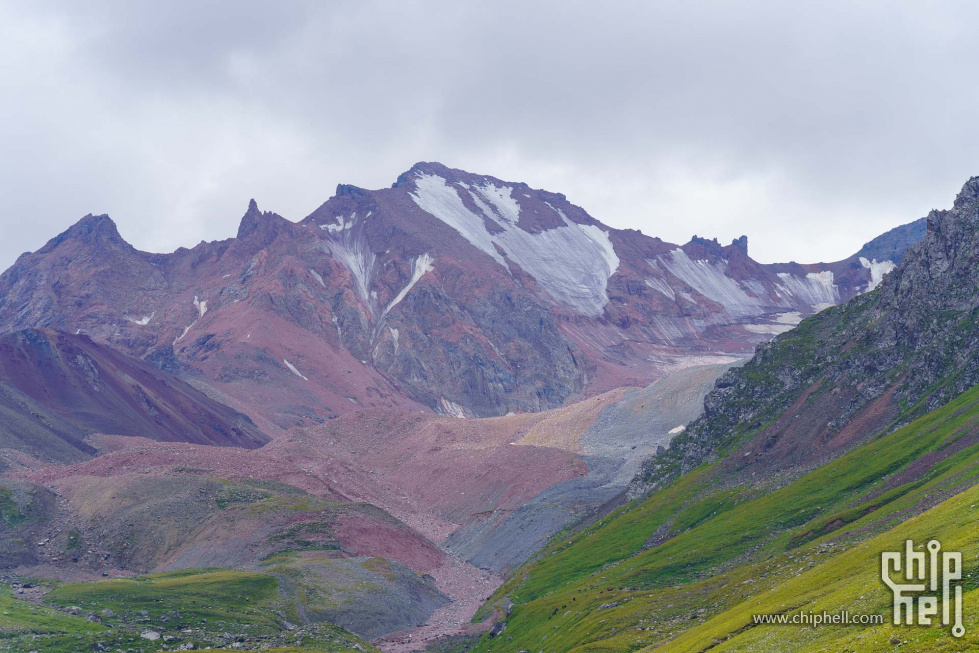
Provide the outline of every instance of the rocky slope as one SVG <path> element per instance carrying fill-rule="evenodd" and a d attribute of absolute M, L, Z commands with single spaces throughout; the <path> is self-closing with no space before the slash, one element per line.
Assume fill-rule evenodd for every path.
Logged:
<path fill-rule="evenodd" d="M 83 440 L 93 433 L 137 435 L 155 440 L 188 442 L 226 446 L 258 447 L 270 440 L 247 417 L 209 398 L 198 390 L 143 361 L 133 359 L 82 335 L 76 336 L 55 331 L 30 329 L 0 336 L 0 448 L 15 449 L 39 458 L 64 462 L 91 456 L 96 451 Z"/>
<path fill-rule="evenodd" d="M 164 255 L 140 252 L 125 243 L 108 216 L 89 216 L 33 254 L 25 254 L 0 279 L 0 332 L 41 326 L 80 333 L 168 371 L 195 378 L 243 402 L 281 427 L 308 425 L 362 408 L 429 408 L 454 415 L 485 416 L 545 409 L 624 385 L 643 386 L 667 370 L 719 354 L 744 354 L 805 316 L 876 286 L 893 263 L 876 255 L 897 257 L 916 236 L 914 228 L 890 235 L 886 244 L 837 263 L 760 265 L 748 256 L 746 237 L 726 246 L 699 237 L 680 247 L 637 232 L 610 229 L 561 195 L 429 163 L 415 165 L 390 188 L 372 191 L 346 186 L 299 224 L 249 205 L 236 237 Z"/>
<path fill-rule="evenodd" d="M 723 376 L 705 402 L 706 414 L 670 446 L 670 450 L 649 464 L 637 491 L 728 453 L 735 446 L 741 447 L 738 460 L 730 459 L 724 464 L 740 476 L 807 467 L 835 456 L 862 441 L 939 406 L 979 382 L 978 334 L 975 317 L 979 311 L 979 249 L 976 235 L 979 224 L 979 177 L 968 180 L 951 209 L 929 213 L 925 240 L 907 250 L 900 265 L 883 280 L 879 289 L 806 320 L 796 329 L 760 347 L 753 360 Z"/>
<path fill-rule="evenodd" d="M 929 214 L 925 239 L 910 250 L 876 290 L 819 313 L 760 349 L 751 361 L 724 374 L 705 401 L 706 412 L 645 466 L 632 489 L 635 499 L 598 521 L 558 536 L 530 562 L 513 573 L 481 613 L 499 620 L 475 651 L 530 650 L 545 641 L 552 650 L 789 651 L 863 650 L 969 650 L 975 642 L 951 636 L 949 625 L 908 628 L 893 625 L 893 595 L 880 579 L 880 552 L 899 550 L 909 538 L 920 549 L 936 538 L 944 549 L 963 552 L 966 633 L 976 616 L 974 575 L 979 535 L 974 527 L 979 483 L 979 403 L 976 314 L 979 309 L 979 177 L 968 180 L 951 209 Z M 760 624 L 751 615 L 817 613 L 824 611 L 882 615 L 881 625 L 852 624 L 802 628 Z"/>

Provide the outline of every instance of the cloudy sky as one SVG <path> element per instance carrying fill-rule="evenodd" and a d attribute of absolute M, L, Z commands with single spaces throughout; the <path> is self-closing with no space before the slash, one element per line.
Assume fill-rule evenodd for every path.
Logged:
<path fill-rule="evenodd" d="M 727 241 L 747 233 L 752 255 L 763 262 L 837 260 L 884 230 L 949 205 L 966 178 L 979 173 L 979 85 L 975 84 L 979 19 L 975 3 L 831 2 L 476 2 L 350 1 L 0 2 L 0 269 L 89 213 L 110 213 L 125 238 L 144 250 L 163 251 L 232 235 L 249 199 L 296 221 L 330 197 L 339 182 L 370 188 L 386 187 L 417 160 L 428 160 L 560 192 L 608 224 L 684 243 L 694 233 Z"/>

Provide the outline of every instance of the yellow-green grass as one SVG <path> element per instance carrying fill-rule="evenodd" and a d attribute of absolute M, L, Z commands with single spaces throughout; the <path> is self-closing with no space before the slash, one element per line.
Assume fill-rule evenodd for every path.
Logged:
<path fill-rule="evenodd" d="M 271 575 L 226 569 L 214 570 L 188 570 L 123 579 L 107 579 L 91 582 L 61 584 L 44 597 L 46 603 L 62 606 L 73 606 L 92 611 L 112 610 L 117 619 L 142 617 L 158 625 L 164 616 L 189 624 L 198 624 L 203 620 L 220 623 L 224 622 L 254 632 L 276 631 L 280 629 L 279 621 L 272 610 L 287 608 L 278 596 L 278 581 Z M 173 615 L 174 610 L 180 614 L 179 620 Z"/>
<path fill-rule="evenodd" d="M 295 601 L 280 595 L 278 580 L 272 575 L 229 569 L 192 569 L 132 578 L 72 583 L 44 582 L 53 588 L 44 597 L 44 605 L 37 606 L 16 599 L 6 590 L 0 593 L 0 607 L 7 615 L 0 616 L 0 651 L 37 651 L 41 653 L 74 653 L 81 650 L 126 650 L 135 653 L 153 653 L 165 646 L 170 649 L 186 644 L 218 651 L 236 641 L 239 650 L 264 650 L 344 653 L 377 651 L 364 640 L 332 624 L 322 623 L 303 626 Z M 160 637 L 154 640 L 141 637 L 145 631 L 155 631 Z M 76 616 L 56 611 L 55 607 L 80 614 Z"/>
<path fill-rule="evenodd" d="M 85 633 L 105 630 L 104 626 L 90 622 L 84 618 L 66 614 L 45 606 L 41 606 L 14 598 L 8 588 L 0 586 L 0 638 L 21 634 L 70 633 Z"/>
<path fill-rule="evenodd" d="M 900 651 L 961 651 L 979 649 L 979 592 L 977 588 L 977 561 L 979 557 L 979 488 L 973 487 L 882 534 L 858 545 L 820 565 L 722 613 L 686 632 L 667 646 L 670 652 L 723 651 L 872 651 L 893 650 L 895 637 L 902 643 Z M 949 626 L 916 627 L 894 626 L 891 622 L 891 591 L 880 581 L 881 553 L 885 551 L 902 551 L 908 538 L 920 546 L 933 539 L 940 541 L 945 550 L 963 552 L 964 573 L 963 619 L 968 631 L 962 639 L 951 637 Z M 836 613 L 845 610 L 856 613 L 885 615 L 885 624 L 877 626 L 823 626 L 810 628 L 788 625 L 753 625 L 752 615 L 801 611 Z"/>
<path fill-rule="evenodd" d="M 929 453 L 948 451 L 979 421 L 979 390 L 975 389 L 894 433 L 863 446 L 776 491 L 757 496 L 752 488 L 709 490 L 714 470 L 704 466 L 637 505 L 628 507 L 586 531 L 557 539 L 538 560 L 518 571 L 488 605 L 502 605 L 504 595 L 515 602 L 505 636 L 481 641 L 478 651 L 630 651 L 667 642 L 715 615 L 732 610 L 816 565 L 815 570 L 848 549 L 898 525 L 910 515 L 976 483 L 979 472 L 979 445 L 969 446 L 930 463 L 906 483 L 885 489 L 887 479 Z M 665 523 L 674 537 L 643 552 L 643 543 Z M 886 588 L 877 580 L 879 601 L 887 601 Z M 866 572 L 868 583 L 877 578 L 872 565 Z M 918 519 L 937 519 L 931 511 Z"/>

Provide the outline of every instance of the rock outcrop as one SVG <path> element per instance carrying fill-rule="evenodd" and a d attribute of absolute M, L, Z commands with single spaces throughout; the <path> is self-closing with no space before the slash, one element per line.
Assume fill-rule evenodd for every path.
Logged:
<path fill-rule="evenodd" d="M 760 346 L 753 360 L 726 373 L 705 400 L 705 415 L 672 442 L 669 450 L 648 461 L 632 488 L 638 495 L 706 461 L 722 458 L 738 446 L 738 457 L 724 460 L 734 479 L 739 475 L 772 474 L 811 467 L 943 404 L 979 382 L 979 235 L 979 176 L 967 181 L 950 210 L 932 211 L 927 217 L 927 232 L 923 241 L 907 249 L 900 264 L 882 280 L 879 288 L 803 321 L 796 329 Z"/>

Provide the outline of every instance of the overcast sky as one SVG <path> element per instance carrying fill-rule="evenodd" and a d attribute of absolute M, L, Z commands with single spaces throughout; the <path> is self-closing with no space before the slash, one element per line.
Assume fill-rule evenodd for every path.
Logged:
<path fill-rule="evenodd" d="M 979 173 L 978 11 L 976 3 L 828 2 L 461 2 L 365 1 L 23 2 L 0 0 L 0 269 L 65 229 L 86 213 L 110 213 L 124 237 L 141 249 L 164 251 L 233 235 L 248 200 L 298 221 L 331 196 L 338 182 L 369 188 L 387 187 L 416 161 L 430 160 L 562 193 L 610 226 L 634 228 L 680 244 L 696 234 L 726 241 L 747 233 L 751 255 L 762 262 L 836 260 L 852 254 L 865 240 L 934 209 L 948 207 L 965 179 Z"/>

